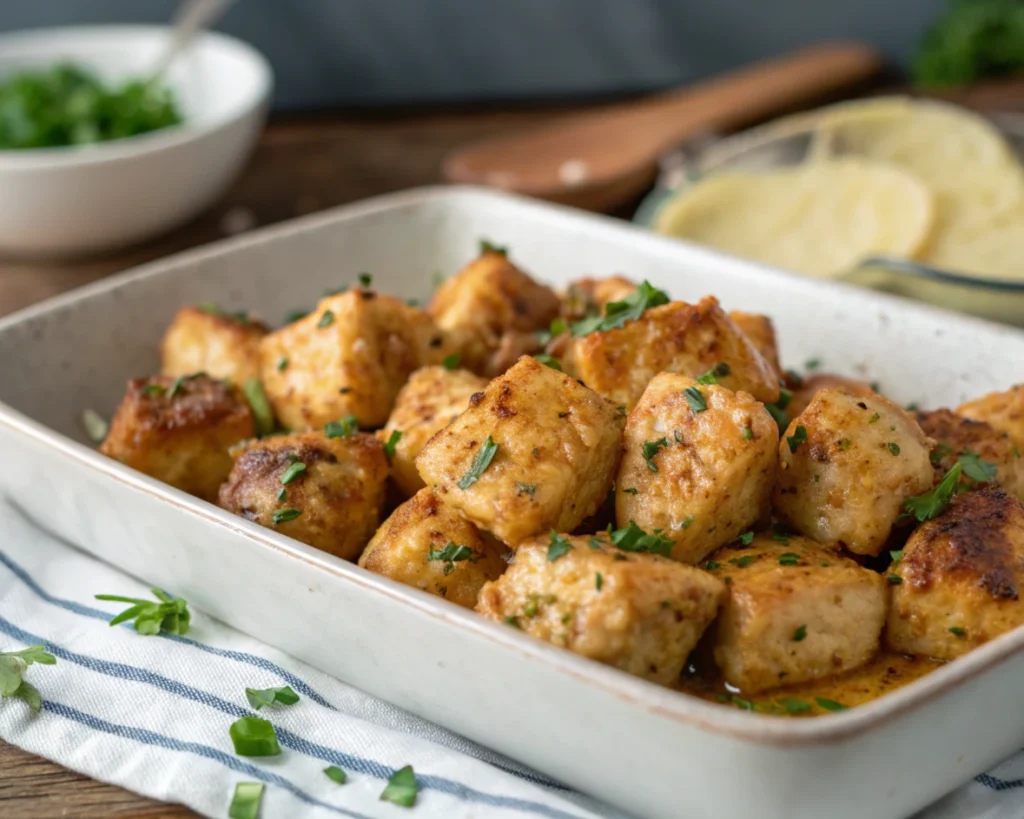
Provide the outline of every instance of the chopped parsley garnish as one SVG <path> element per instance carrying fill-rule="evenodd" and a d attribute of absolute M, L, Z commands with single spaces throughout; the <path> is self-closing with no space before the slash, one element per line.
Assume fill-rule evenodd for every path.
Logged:
<path fill-rule="evenodd" d="M 957 456 L 957 462 L 962 466 L 963 474 L 978 483 L 985 483 L 993 481 L 996 477 L 998 470 L 995 464 L 980 458 L 977 453 L 965 450 Z"/>
<path fill-rule="evenodd" d="M 747 426 L 741 430 L 741 436 L 743 440 L 751 440 L 753 437 L 753 432 L 751 427 Z"/>
<path fill-rule="evenodd" d="M 147 383 L 142 389 L 142 393 L 149 396 L 161 396 L 165 394 L 167 390 L 164 386 L 158 383 Z"/>
<path fill-rule="evenodd" d="M 496 253 L 504 256 L 508 256 L 508 247 L 495 244 L 485 238 L 481 238 L 479 241 L 479 251 L 481 254 L 492 253 Z"/>
<path fill-rule="evenodd" d="M 738 537 L 739 542 L 745 545 L 749 545 L 754 538 L 754 531 L 749 531 L 742 534 Z"/>
<path fill-rule="evenodd" d="M 86 433 L 90 440 L 98 444 L 103 442 L 109 431 L 109 426 L 106 420 L 95 411 L 87 408 L 82 413 L 81 421 Z"/>
<path fill-rule="evenodd" d="M 317 329 L 323 329 L 333 325 L 335 318 L 335 314 L 330 310 L 326 310 L 321 316 L 317 324 Z"/>
<path fill-rule="evenodd" d="M 280 476 L 280 481 L 282 485 L 287 485 L 293 481 L 302 473 L 306 470 L 306 464 L 301 461 L 293 461 Z"/>
<path fill-rule="evenodd" d="M 278 371 L 282 371 L 286 369 L 289 365 L 289 357 L 282 356 L 277 360 L 276 368 Z"/>
<path fill-rule="evenodd" d="M 781 431 L 787 427 L 788 427 L 789 420 L 786 412 L 776 404 L 763 404 L 766 410 L 772 417 Z"/>
<path fill-rule="evenodd" d="M 793 392 L 785 387 L 780 386 L 779 395 L 779 399 L 775 402 L 775 406 L 781 410 L 785 410 L 791 402 L 793 397 Z"/>
<path fill-rule="evenodd" d="M 278 492 L 276 497 L 278 501 L 283 501 L 287 499 L 287 490 L 282 486 Z"/>
<path fill-rule="evenodd" d="M 280 749 L 274 727 L 270 721 L 256 717 L 247 716 L 239 719 L 230 725 L 229 732 L 237 755 L 252 757 L 275 756 L 280 754 Z"/>
<path fill-rule="evenodd" d="M 519 629 L 521 627 L 516 616 L 511 616 L 507 616 L 503 619 L 503 623 L 508 626 Z"/>
<path fill-rule="evenodd" d="M 814 370 L 818 368 L 821 364 L 820 359 L 816 358 L 812 358 L 805 362 L 805 369 L 810 370 Z"/>
<path fill-rule="evenodd" d="M 327 438 L 347 438 L 352 436 L 359 429 L 358 420 L 355 416 L 350 414 L 337 421 L 332 421 L 327 423 L 324 428 L 324 432 Z"/>
<path fill-rule="evenodd" d="M 948 630 L 950 633 L 958 637 L 962 637 L 966 636 L 966 630 L 960 627 L 950 627 Z"/>
<path fill-rule="evenodd" d="M 228 815 L 229 819 L 257 819 L 265 786 L 263 782 L 238 782 L 236 786 L 229 808 Z"/>
<path fill-rule="evenodd" d="M 811 710 L 811 704 L 797 698 L 787 697 L 778 700 L 778 703 L 790 714 L 796 714 L 806 712 Z"/>
<path fill-rule="evenodd" d="M 807 442 L 807 432 L 805 426 L 801 425 L 797 425 L 792 436 L 786 436 L 786 440 L 791 453 L 795 453 L 800 444 Z"/>
<path fill-rule="evenodd" d="M 627 527 L 610 532 L 610 538 L 613 544 L 624 551 L 633 552 L 653 553 L 667 556 L 672 552 L 673 541 L 660 536 L 660 529 L 648 534 L 631 519 Z"/>
<path fill-rule="evenodd" d="M 828 711 L 834 712 L 838 711 L 847 710 L 848 706 L 842 704 L 833 700 L 825 698 L 816 697 L 815 702 L 822 708 Z"/>
<path fill-rule="evenodd" d="M 903 550 L 890 550 L 890 555 L 892 562 L 893 566 L 897 565 L 903 558 Z"/>
<path fill-rule="evenodd" d="M 781 565 L 799 565 L 800 558 L 798 554 L 790 552 L 786 552 L 778 557 L 778 563 Z"/>
<path fill-rule="evenodd" d="M 784 528 L 777 524 L 772 526 L 770 533 L 772 539 L 782 543 L 789 543 L 789 533 Z"/>
<path fill-rule="evenodd" d="M 324 769 L 323 772 L 329 779 L 338 784 L 345 784 L 347 780 L 347 775 L 345 771 L 336 765 L 331 765 Z"/>
<path fill-rule="evenodd" d="M 540 363 L 557 371 L 563 371 L 561 363 L 554 357 L 545 353 L 536 353 L 533 357 Z"/>
<path fill-rule="evenodd" d="M 744 568 L 752 563 L 757 559 L 758 555 L 744 555 L 739 557 L 729 559 L 729 563 L 735 565 L 739 568 Z"/>
<path fill-rule="evenodd" d="M 597 572 L 595 576 L 595 587 L 598 592 L 602 589 L 603 581 L 603 577 L 601 573 Z"/>
<path fill-rule="evenodd" d="M 618 413 L 622 416 L 626 416 L 627 414 L 626 405 L 618 405 L 616 408 Z M 1019 455 L 1018 453 L 1018 457 L 1020 457 Z"/>
<path fill-rule="evenodd" d="M 523 483 L 517 482 L 516 484 L 517 490 L 521 493 L 533 496 L 536 490 L 536 485 L 532 484 Z"/>
<path fill-rule="evenodd" d="M 721 567 L 721 563 L 710 560 L 706 562 L 705 567 L 708 570 L 713 570 Z"/>
<path fill-rule="evenodd" d="M 275 704 L 292 705 L 299 701 L 299 695 L 288 685 L 282 687 L 263 689 L 245 688 L 246 696 L 250 705 L 256 710 Z"/>
<path fill-rule="evenodd" d="M 601 549 L 602 545 L 601 541 L 596 537 L 590 537 L 588 540 L 588 546 L 592 549 Z"/>
<path fill-rule="evenodd" d="M 453 353 L 446 356 L 442 361 L 442 366 L 449 371 L 453 371 L 459 367 L 461 360 L 461 355 L 457 353 Z"/>
<path fill-rule="evenodd" d="M 167 394 L 169 400 L 174 398 L 181 390 L 186 380 L 186 376 L 179 376 L 174 381 Z"/>
<path fill-rule="evenodd" d="M 699 376 L 695 379 L 699 384 L 708 385 L 717 384 L 719 378 L 727 377 L 732 372 L 727 362 L 721 362 Z"/>
<path fill-rule="evenodd" d="M 628 487 L 630 488 L 624 488 L 622 491 L 627 494 L 636 495 L 638 491 L 637 488 L 633 487 Z"/>
<path fill-rule="evenodd" d="M 893 586 L 902 584 L 902 579 L 900 576 L 893 573 L 889 573 L 886 578 L 888 584 Z"/>
<path fill-rule="evenodd" d="M 698 387 L 687 387 L 684 392 L 687 402 L 692 412 L 697 413 L 704 412 L 707 408 L 707 404 L 705 399 Z"/>
<path fill-rule="evenodd" d="M 925 522 L 934 518 L 944 511 L 954 494 L 963 468 L 960 462 L 956 462 L 948 471 L 943 479 L 934 489 L 919 496 L 909 497 L 904 500 L 903 508 L 920 522 Z"/>
<path fill-rule="evenodd" d="M 797 642 L 803 641 L 805 638 L 807 633 L 807 629 L 806 625 L 801 625 L 794 631 L 792 639 Z"/>
<path fill-rule="evenodd" d="M 547 556 L 548 562 L 553 562 L 570 551 L 573 547 L 567 538 L 559 534 L 552 529 L 550 533 L 550 541 Z"/>
<path fill-rule="evenodd" d="M 293 507 L 285 507 L 273 511 L 272 516 L 272 522 L 275 524 L 291 521 L 297 518 L 301 515 L 301 510 Z"/>
<path fill-rule="evenodd" d="M 338 392 L 342 395 L 348 394 L 352 391 L 352 387 L 344 386 L 339 388 Z"/>
<path fill-rule="evenodd" d="M 370 288 L 372 284 L 373 278 L 371 274 L 367 272 L 362 272 L 358 274 L 357 278 L 360 284 L 364 288 Z"/>
<path fill-rule="evenodd" d="M 610 302 L 605 305 L 604 316 L 595 316 L 584 319 L 571 326 L 573 336 L 580 337 L 595 332 L 601 332 L 621 328 L 627 321 L 639 319 L 646 310 L 669 303 L 669 298 L 666 293 L 651 286 L 645 279 L 631 294 L 621 301 Z"/>
<path fill-rule="evenodd" d="M 755 710 L 754 704 L 750 701 L 733 695 L 730 700 L 738 707 L 745 710 L 751 711 Z"/>
<path fill-rule="evenodd" d="M 938 443 L 934 449 L 929 454 L 930 461 L 933 463 L 937 463 L 952 453 L 954 449 L 943 443 Z"/>
<path fill-rule="evenodd" d="M 388 439 L 383 446 L 383 450 L 385 454 L 389 459 L 394 457 L 397 445 L 400 441 L 403 435 L 403 432 L 399 430 L 392 430 Z"/>
<path fill-rule="evenodd" d="M 110 620 L 109 625 L 114 626 L 129 620 L 133 620 L 135 630 L 141 635 L 156 635 L 162 631 L 181 636 L 188 631 L 191 616 L 185 600 L 181 598 L 173 598 L 159 588 L 152 588 L 151 593 L 158 598 L 158 602 L 142 599 L 111 595 L 94 595 L 97 600 L 129 603 L 133 605 Z"/>
<path fill-rule="evenodd" d="M 844 452 L 849 450 L 852 446 L 852 440 L 844 438 L 838 442 L 839 449 Z"/>
<path fill-rule="evenodd" d="M 660 439 L 643 443 L 642 448 L 642 453 L 649 470 L 655 472 L 659 472 L 658 468 L 653 459 L 662 448 L 669 446 L 669 442 L 667 438 L 663 437 Z"/>
<path fill-rule="evenodd" d="M 465 490 L 477 482 L 482 474 L 489 466 L 493 460 L 498 448 L 498 444 L 493 441 L 492 437 L 489 434 L 480 450 L 475 456 L 469 469 L 463 477 L 457 482 L 457 486 L 461 489 Z"/>
<path fill-rule="evenodd" d="M 23 679 L 26 669 L 34 663 L 52 665 L 56 663 L 56 658 L 44 650 L 44 645 L 36 645 L 16 651 L 0 652 L 0 697 L 21 699 L 27 703 L 33 712 L 40 712 L 42 701 L 39 690 Z"/>
<path fill-rule="evenodd" d="M 890 442 L 886 445 L 888 449 L 893 456 L 898 456 L 901 450 L 898 444 L 894 442 Z"/>
<path fill-rule="evenodd" d="M 389 778 L 388 783 L 380 797 L 380 801 L 387 801 L 403 807 L 412 807 L 415 802 L 419 787 L 411 765 L 407 765 L 397 771 Z"/>
<path fill-rule="evenodd" d="M 251 377 L 244 382 L 243 392 L 253 414 L 256 434 L 260 436 L 266 435 L 272 432 L 274 428 L 274 412 L 259 378 Z"/>
<path fill-rule="evenodd" d="M 873 424 L 880 420 L 880 414 L 876 411 L 869 419 L 868 423 Z"/>
<path fill-rule="evenodd" d="M 695 514 L 690 514 L 679 523 L 678 528 L 683 529 L 689 528 L 689 527 L 693 522 L 695 518 Z"/>
<path fill-rule="evenodd" d="M 467 560 L 475 563 L 479 558 L 470 547 L 449 541 L 442 549 L 429 548 L 427 557 L 429 561 L 439 560 L 446 562 L 442 573 L 447 576 L 455 569 L 454 563 Z"/>

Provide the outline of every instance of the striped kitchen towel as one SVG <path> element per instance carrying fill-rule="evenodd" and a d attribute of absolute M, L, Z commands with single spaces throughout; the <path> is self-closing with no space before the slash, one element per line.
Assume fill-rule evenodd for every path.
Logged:
<path fill-rule="evenodd" d="M 197 612 L 187 635 L 140 636 L 128 622 L 110 629 L 108 623 L 125 605 L 95 601 L 96 592 L 149 598 L 148 587 L 45 533 L 0 500 L 0 652 L 41 644 L 58 660 L 55 665 L 32 665 L 24 675 L 43 696 L 39 714 L 17 699 L 0 701 L 0 739 L 85 774 L 156 799 L 183 803 L 207 817 L 226 817 L 237 782 L 265 783 L 261 817 L 420 817 L 424 819 L 531 816 L 567 819 L 618 817 L 622 814 L 469 741 L 386 704 Z M 999 819 L 1024 816 L 1024 753 L 945 798 L 922 814 L 929 819 Z M 273 721 L 281 748 L 279 757 L 248 758 L 235 755 L 228 727 L 240 717 L 257 715 Z M 406 765 L 412 765 L 419 790 L 413 812 L 379 800 L 391 774 Z M 253 712 L 244 690 L 286 686 L 298 693 L 299 702 L 290 706 L 273 705 Z M 329 765 L 344 769 L 348 780 L 340 786 L 323 773 Z"/>

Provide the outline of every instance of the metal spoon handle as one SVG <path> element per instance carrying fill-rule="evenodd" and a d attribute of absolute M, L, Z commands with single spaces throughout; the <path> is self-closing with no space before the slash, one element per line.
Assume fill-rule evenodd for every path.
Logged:
<path fill-rule="evenodd" d="M 204 30 L 223 14 L 233 0 L 184 0 L 177 10 L 173 20 L 173 32 L 169 43 L 154 66 L 148 81 L 149 86 L 157 83 L 181 52 L 185 50 L 199 31 Z"/>

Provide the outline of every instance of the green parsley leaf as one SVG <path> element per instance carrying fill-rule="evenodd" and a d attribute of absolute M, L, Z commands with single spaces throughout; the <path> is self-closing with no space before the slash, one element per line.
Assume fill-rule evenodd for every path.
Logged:
<path fill-rule="evenodd" d="M 738 707 L 745 710 L 751 711 L 755 711 L 754 705 L 751 701 L 740 698 L 736 696 L 732 696 L 731 701 Z"/>
<path fill-rule="evenodd" d="M 962 467 L 964 475 L 978 483 L 987 483 L 995 480 L 998 470 L 995 464 L 980 458 L 977 453 L 965 450 L 957 456 L 957 461 Z"/>
<path fill-rule="evenodd" d="M 764 404 L 765 408 L 775 421 L 780 430 L 784 430 L 788 427 L 789 421 L 788 416 L 785 411 L 776 404 Z"/>
<path fill-rule="evenodd" d="M 780 410 L 785 410 L 791 402 L 793 397 L 793 392 L 785 387 L 780 386 L 779 394 L 779 398 L 775 404 Z"/>
<path fill-rule="evenodd" d="M 443 572 L 446 576 L 453 571 L 455 562 L 468 560 L 475 563 L 479 558 L 470 547 L 449 541 L 442 549 L 429 548 L 427 557 L 429 561 L 439 560 L 445 562 Z"/>
<path fill-rule="evenodd" d="M 550 541 L 547 556 L 548 562 L 553 562 L 573 549 L 573 547 L 569 540 L 552 529 L 550 532 Z"/>
<path fill-rule="evenodd" d="M 135 630 L 141 635 L 155 635 L 163 631 L 181 636 L 188 632 L 191 616 L 187 608 L 187 602 L 181 598 L 173 598 L 161 589 L 152 588 L 151 593 L 158 598 L 158 602 L 142 599 L 111 595 L 94 595 L 97 600 L 131 603 L 130 607 L 110 620 L 109 625 L 112 627 L 132 619 Z"/>
<path fill-rule="evenodd" d="M 730 366 L 725 362 L 720 362 L 710 369 L 697 377 L 696 381 L 700 384 L 707 385 L 717 384 L 719 378 L 727 377 L 731 371 Z"/>
<path fill-rule="evenodd" d="M 399 430 L 393 430 L 390 434 L 389 438 L 383 446 L 384 453 L 389 459 L 394 457 L 397 445 L 400 441 L 403 435 L 403 432 Z"/>
<path fill-rule="evenodd" d="M 628 526 L 611 532 L 610 537 L 613 544 L 623 551 L 643 553 L 652 553 L 667 556 L 671 553 L 674 544 L 672 540 L 660 536 L 660 529 L 648 534 L 631 519 Z"/>
<path fill-rule="evenodd" d="M 787 697 L 778 700 L 779 704 L 790 714 L 796 714 L 806 712 L 811 710 L 811 704 L 797 698 Z"/>
<path fill-rule="evenodd" d="M 469 470 L 457 483 L 458 488 L 465 490 L 477 482 L 482 474 L 490 465 L 500 445 L 497 445 L 489 434 L 482 447 L 473 460 Z"/>
<path fill-rule="evenodd" d="M 913 516 L 920 522 L 925 522 L 934 518 L 945 510 L 954 494 L 963 468 L 958 461 L 951 467 L 938 485 L 932 490 L 921 495 L 905 498 L 903 506 L 906 512 Z"/>
<path fill-rule="evenodd" d="M 270 721 L 256 717 L 247 716 L 239 719 L 230 725 L 229 732 L 237 755 L 251 757 L 275 756 L 281 753 L 274 727 Z"/>
<path fill-rule="evenodd" d="M 272 522 L 275 524 L 291 521 L 297 518 L 301 515 L 301 510 L 294 507 L 286 507 L 274 510 L 272 514 Z"/>
<path fill-rule="evenodd" d="M 890 550 L 890 555 L 892 562 L 893 567 L 902 560 L 903 556 L 903 550 Z"/>
<path fill-rule="evenodd" d="M 687 529 L 693 522 L 695 518 L 695 514 L 690 514 L 679 523 L 679 529 Z"/>
<path fill-rule="evenodd" d="M 636 495 L 638 492 L 637 488 L 633 487 L 625 488 L 622 491 L 627 494 Z"/>
<path fill-rule="evenodd" d="M 485 238 L 481 238 L 479 241 L 479 250 L 480 254 L 492 253 L 496 253 L 504 256 L 508 256 L 508 247 L 495 244 Z"/>
<path fill-rule="evenodd" d="M 735 565 L 739 568 L 744 568 L 749 565 L 757 559 L 758 555 L 744 555 L 739 557 L 729 559 L 729 563 Z"/>
<path fill-rule="evenodd" d="M 372 275 L 367 272 L 360 272 L 357 277 L 360 284 L 363 288 L 367 288 L 371 287 L 373 279 Z"/>
<path fill-rule="evenodd" d="M 598 550 L 602 548 L 602 544 L 600 540 L 596 537 L 590 537 L 588 541 L 588 546 L 592 549 L 596 549 Z"/>
<path fill-rule="evenodd" d="M 901 452 L 900 448 L 898 444 L 894 442 L 890 442 L 886 445 L 888 449 L 893 456 L 898 456 Z"/>
<path fill-rule="evenodd" d="M 174 398 L 181 390 L 186 379 L 186 376 L 179 376 L 174 381 L 167 394 L 169 400 Z"/>
<path fill-rule="evenodd" d="M 167 390 L 163 385 L 154 382 L 146 384 L 142 389 L 142 393 L 148 396 L 161 396 L 165 394 Z"/>
<path fill-rule="evenodd" d="M 789 533 L 782 527 L 778 524 L 771 526 L 770 535 L 772 539 L 782 543 L 789 543 Z"/>
<path fill-rule="evenodd" d="M 886 576 L 886 579 L 888 584 L 893 586 L 902 584 L 902 578 L 898 575 L 891 573 Z"/>
<path fill-rule="evenodd" d="M 347 775 L 343 769 L 335 765 L 331 765 L 324 769 L 323 772 L 328 778 L 338 784 L 345 784 L 347 780 Z"/>
<path fill-rule="evenodd" d="M 86 408 L 82 413 L 81 417 L 82 425 L 89 439 L 98 444 L 103 442 L 109 431 L 109 426 L 106 420 L 100 415 L 92 409 Z"/>
<path fill-rule="evenodd" d="M 948 630 L 950 633 L 958 637 L 966 637 L 966 630 L 960 627 L 950 627 Z"/>
<path fill-rule="evenodd" d="M 751 427 L 748 426 L 743 428 L 741 432 L 741 436 L 743 440 L 751 440 L 753 437 L 753 433 Z"/>
<path fill-rule="evenodd" d="M 453 371 L 459 367 L 461 360 L 461 355 L 457 353 L 452 353 L 445 357 L 442 362 L 442 366 L 449 371 Z"/>
<path fill-rule="evenodd" d="M 803 641 L 805 638 L 807 633 L 807 629 L 806 625 L 801 625 L 794 631 L 792 639 L 797 642 Z"/>
<path fill-rule="evenodd" d="M 245 691 L 248 702 L 255 710 L 277 703 L 284 705 L 293 705 L 299 701 L 299 695 L 288 685 L 279 688 L 257 689 L 247 687 Z"/>
<path fill-rule="evenodd" d="M 282 371 L 286 369 L 289 365 L 289 357 L 282 356 L 277 360 L 276 368 L 278 371 Z"/>
<path fill-rule="evenodd" d="M 535 494 L 536 489 L 536 485 L 532 484 L 523 483 L 517 482 L 516 485 L 518 491 L 531 496 Z"/>
<path fill-rule="evenodd" d="M 597 572 L 595 576 L 595 587 L 598 592 L 602 589 L 603 581 L 603 577 L 601 573 Z"/>
<path fill-rule="evenodd" d="M 750 545 L 754 537 L 754 531 L 747 531 L 739 536 L 738 541 L 744 545 Z"/>
<path fill-rule="evenodd" d="M 243 392 L 253 414 L 256 434 L 261 437 L 273 431 L 275 423 L 273 410 L 259 377 L 251 377 L 243 383 Z"/>
<path fill-rule="evenodd" d="M 414 774 L 412 766 L 407 765 L 394 773 L 390 778 L 386 787 L 380 797 L 380 801 L 388 801 L 403 807 L 412 807 L 415 802 L 419 787 Z"/>
<path fill-rule="evenodd" d="M 536 353 L 533 357 L 542 364 L 560 372 L 563 371 L 561 363 L 554 357 L 545 353 Z"/>
<path fill-rule="evenodd" d="M 627 414 L 626 405 L 618 405 L 616 408 L 620 416 L 626 416 Z"/>
<path fill-rule="evenodd" d="M 781 565 L 799 565 L 800 557 L 795 553 L 788 552 L 778 556 L 778 563 Z"/>
<path fill-rule="evenodd" d="M 879 419 L 880 421 L 880 414 L 876 411 L 869 419 L 869 424 L 871 424 L 876 423 Z"/>
<path fill-rule="evenodd" d="M 287 498 L 287 490 L 283 487 L 281 487 L 276 496 L 278 501 L 285 501 Z"/>
<path fill-rule="evenodd" d="M 810 370 L 814 370 L 818 368 L 821 364 L 820 359 L 816 358 L 812 358 L 805 362 L 805 369 Z"/>
<path fill-rule="evenodd" d="M 952 448 L 943 443 L 938 443 L 934 449 L 929 454 L 930 461 L 933 463 L 938 463 L 953 452 Z"/>
<path fill-rule="evenodd" d="M 649 470 L 655 472 L 659 471 L 657 466 L 652 460 L 662 448 L 669 446 L 669 442 L 667 438 L 663 437 L 660 439 L 643 443 L 642 448 L 642 453 Z"/>
<path fill-rule="evenodd" d="M 324 428 L 324 432 L 327 438 L 348 438 L 358 431 L 359 427 L 356 416 L 349 414 L 337 421 L 332 421 L 327 423 Z"/>
<path fill-rule="evenodd" d="M 21 699 L 27 703 L 32 711 L 37 712 L 41 709 L 42 699 L 38 690 L 23 678 L 25 670 L 34 663 L 49 665 L 56 664 L 56 657 L 46 652 L 43 645 L 35 645 L 24 649 L 0 653 L 0 697 Z"/>
<path fill-rule="evenodd" d="M 786 440 L 792 454 L 795 453 L 800 444 L 807 441 L 807 432 L 805 426 L 801 425 L 797 425 L 792 436 L 786 436 Z"/>
<path fill-rule="evenodd" d="M 282 485 L 287 485 L 293 481 L 302 473 L 306 470 L 306 464 L 300 461 L 293 461 L 280 476 L 280 481 Z"/>
<path fill-rule="evenodd" d="M 844 438 L 838 442 L 839 449 L 844 452 L 849 450 L 852 446 L 852 440 Z"/>
<path fill-rule="evenodd" d="M 683 391 L 692 412 L 696 414 L 705 411 L 708 407 L 705 399 L 698 387 L 688 387 Z"/>
<path fill-rule="evenodd" d="M 714 561 L 710 560 L 706 562 L 705 567 L 708 570 L 713 570 L 721 567 L 721 563 Z"/>
<path fill-rule="evenodd" d="M 847 710 L 848 706 L 842 704 L 833 700 L 825 698 L 816 697 L 815 702 L 822 708 L 828 711 L 834 712 L 838 711 Z"/>
<path fill-rule="evenodd" d="M 572 336 L 579 337 L 595 332 L 602 332 L 620 328 L 628 321 L 639 319 L 646 310 L 669 303 L 669 298 L 666 293 L 651 286 L 645 279 L 633 292 L 623 300 L 606 304 L 604 316 L 597 316 L 585 319 L 571 325 Z"/>
<path fill-rule="evenodd" d="M 229 819 L 257 819 L 265 786 L 260 782 L 240 782 L 236 784 L 228 815 Z"/>
<path fill-rule="evenodd" d="M 329 309 L 324 311 L 316 325 L 318 329 L 324 329 L 332 325 L 335 319 L 335 314 Z"/>

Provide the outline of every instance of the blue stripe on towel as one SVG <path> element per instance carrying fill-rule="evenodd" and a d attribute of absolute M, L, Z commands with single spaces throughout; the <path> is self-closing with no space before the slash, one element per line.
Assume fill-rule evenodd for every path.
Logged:
<path fill-rule="evenodd" d="M 233 770 L 271 785 L 283 788 L 308 804 L 324 808 L 354 819 L 369 819 L 365 815 L 323 802 L 304 791 L 289 780 L 253 765 L 238 757 L 200 743 L 183 741 L 144 729 L 112 723 L 69 706 L 47 699 L 42 702 L 43 710 L 79 723 L 93 730 L 132 740 L 144 744 L 177 751 L 195 754 L 219 763 Z"/>
<path fill-rule="evenodd" d="M 216 709 L 236 718 L 254 714 L 251 710 L 238 706 L 212 694 L 148 670 L 127 664 L 103 660 L 76 653 L 51 642 L 40 636 L 27 632 L 0 616 L 0 631 L 25 644 L 43 644 L 48 651 L 61 659 L 109 676 L 151 685 L 172 694 Z M 418 774 L 417 779 L 421 786 L 451 795 L 466 801 L 531 812 L 556 819 L 579 819 L 575 815 L 532 801 L 483 793 L 458 782 L 441 777 Z M 388 779 L 396 770 L 379 763 L 313 742 L 277 726 L 277 737 L 281 745 L 312 757 L 381 779 Z"/>
<path fill-rule="evenodd" d="M 987 773 L 983 773 L 975 777 L 975 780 L 989 788 L 998 791 L 1009 790 L 1024 787 L 1024 779 L 1004 780 Z"/>

